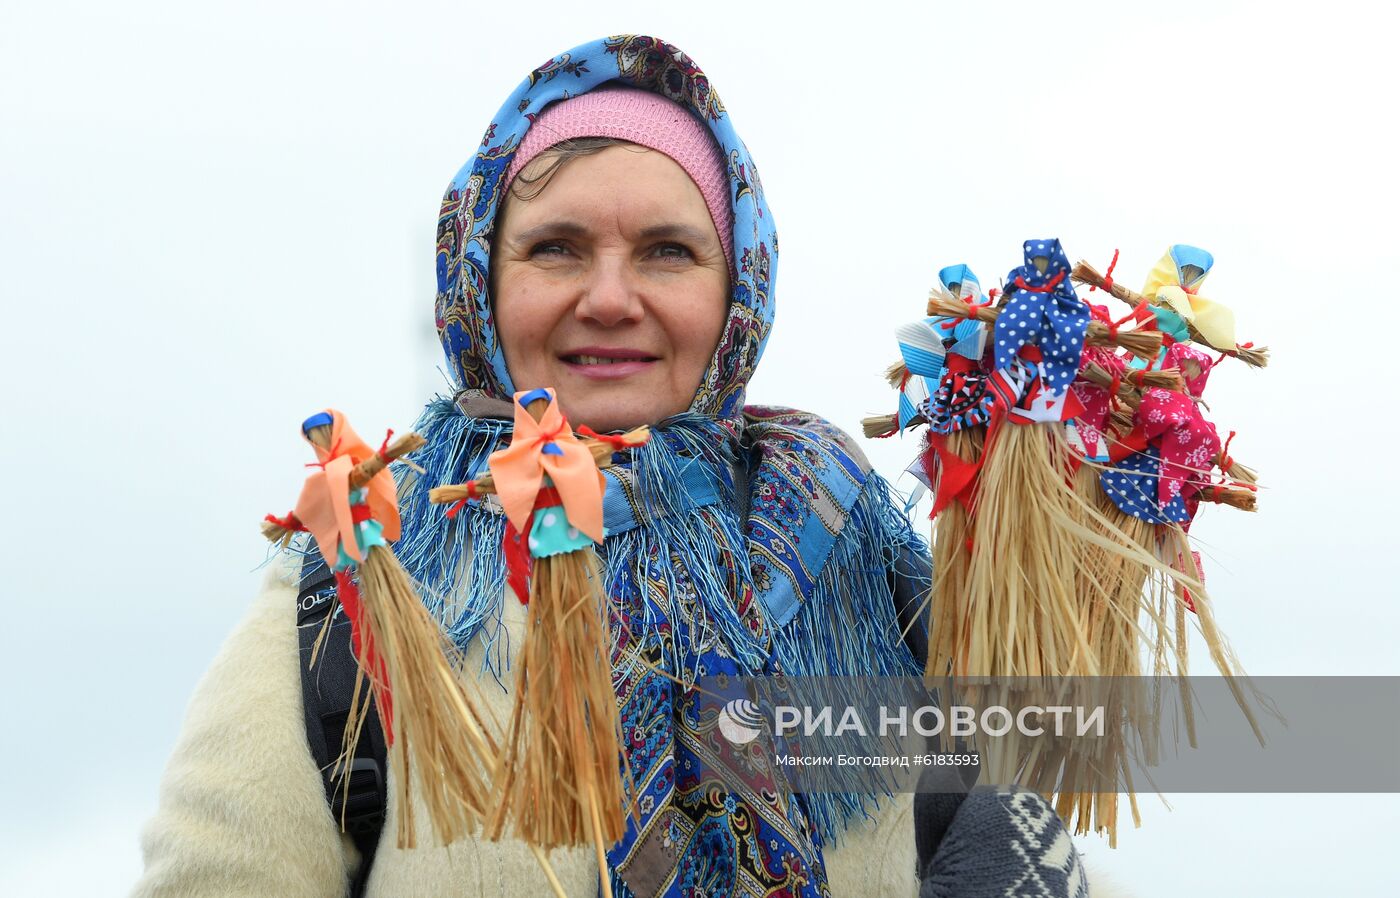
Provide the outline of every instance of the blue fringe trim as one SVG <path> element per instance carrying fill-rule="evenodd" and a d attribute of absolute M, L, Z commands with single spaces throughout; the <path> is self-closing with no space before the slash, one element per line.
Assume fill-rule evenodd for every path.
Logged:
<path fill-rule="evenodd" d="M 698 663 L 704 647 L 720 640 L 743 671 L 756 675 L 771 672 L 770 659 L 788 676 L 919 676 L 922 672 L 901 638 L 890 578 L 901 552 L 928 553 L 928 545 L 914 533 L 885 480 L 871 472 L 840 533 L 814 589 L 787 626 L 753 632 L 739 616 L 734 587 L 749 587 L 748 545 L 738 513 L 734 475 L 737 444 L 732 434 L 710 418 L 684 414 L 653 431 L 653 442 L 623 454 L 620 462 L 632 470 L 638 526 L 607 536 L 599 554 L 609 584 L 626 575 L 646 592 L 648 615 L 656 608 L 679 625 L 666 666 L 686 683 L 703 674 Z M 501 605 L 506 593 L 506 570 L 500 547 L 505 517 L 474 500 L 454 520 L 427 499 L 430 487 L 465 481 L 485 469 L 490 453 L 508 442 L 513 422 L 465 416 L 449 399 L 439 397 L 427 406 L 414 429 L 429 441 L 412 459 L 426 472 L 399 471 L 402 535 L 394 550 L 411 576 L 424 588 L 426 606 L 443 624 L 454 643 L 464 650 L 478 638 L 483 644 L 482 668 L 499 681 L 508 669 L 509 647 L 501 621 Z M 881 807 L 879 796 L 855 791 L 803 795 L 812 823 L 824 842 L 835 845 L 848 822 Z M 720 500 L 697 509 L 674 488 L 690 458 L 699 462 Z"/>
<path fill-rule="evenodd" d="M 509 647 L 501 621 L 501 604 L 506 592 L 506 573 L 503 555 L 498 549 L 504 536 L 505 516 L 484 510 L 475 500 L 452 520 L 446 516 L 447 506 L 430 504 L 427 494 L 432 487 L 463 482 L 486 470 L 488 455 L 507 443 L 514 424 L 504 420 L 466 417 L 448 398 L 436 397 L 425 409 L 413 429 L 428 441 L 412 460 L 426 471 L 421 475 L 405 467 L 398 472 L 402 535 L 394 550 L 406 570 L 423 589 L 425 606 L 443 625 L 452 642 L 464 650 L 479 637 L 483 648 L 482 672 L 489 671 L 498 680 L 508 667 Z M 490 551 L 473 551 L 474 546 L 492 547 Z"/>
<path fill-rule="evenodd" d="M 923 671 L 902 638 L 890 578 L 902 552 L 928 554 L 928 544 L 916 534 L 892 497 L 890 484 L 872 471 L 858 499 L 854 504 L 813 593 L 807 596 L 795 617 L 774 636 L 774 656 L 785 675 L 802 677 L 871 676 L 920 677 Z M 839 845 L 841 832 L 855 819 L 866 818 L 882 805 L 879 796 L 864 791 L 805 794 L 811 820 L 826 843 Z"/>
<path fill-rule="evenodd" d="M 762 673 L 769 655 L 764 633 L 753 634 L 740 618 L 734 602 L 731 578 L 737 570 L 747 582 L 747 542 L 739 526 L 733 480 L 734 448 L 729 433 L 707 418 L 688 415 L 669 421 L 664 428 L 653 431 L 653 441 L 632 451 L 629 465 L 635 480 L 640 516 L 637 528 L 606 538 L 601 554 L 607 583 L 614 583 L 629 568 L 633 581 L 647 591 L 646 609 L 659 606 L 670 621 L 678 623 L 668 670 L 688 684 L 700 675 L 698 646 L 714 643 L 715 631 L 741 668 L 754 675 Z M 720 499 L 716 504 L 695 508 L 675 489 L 682 480 L 681 468 L 691 459 L 696 459 Z M 690 595 L 704 612 L 699 615 L 681 604 Z M 644 620 L 648 627 L 660 621 Z M 660 574 L 659 581 L 647 574 Z"/>
<path fill-rule="evenodd" d="M 606 538 L 599 554 L 609 583 L 630 566 L 638 583 L 654 589 L 653 598 L 672 620 L 688 620 L 694 614 L 679 605 L 683 594 L 695 595 L 706 613 L 696 624 L 715 628 L 740 665 L 754 674 L 762 673 L 768 649 L 741 621 L 730 597 L 729 575 L 736 569 L 734 559 L 747 559 L 747 545 L 734 513 L 733 440 L 723 428 L 703 416 L 685 414 L 654 431 L 653 442 L 628 452 L 623 461 L 631 469 L 637 490 L 638 526 Z M 429 443 L 412 458 L 426 472 L 399 471 L 402 535 L 394 549 L 405 569 L 425 590 L 425 605 L 442 622 L 454 644 L 465 650 L 474 639 L 483 641 L 483 669 L 499 679 L 508 668 L 509 647 L 501 623 L 501 603 L 506 591 L 506 569 L 500 546 L 505 528 L 505 517 L 472 501 L 454 520 L 446 517 L 446 507 L 430 504 L 427 490 L 439 485 L 463 482 L 485 470 L 490 453 L 508 443 L 513 422 L 465 416 L 449 399 L 438 398 L 429 404 L 414 427 Z M 720 498 L 720 504 L 696 509 L 677 492 L 682 467 L 691 458 L 700 461 Z M 680 677 L 699 675 L 688 645 L 710 641 L 710 634 L 702 629 L 674 647 L 671 672 Z M 687 564 L 647 564 L 648 558 L 683 558 Z M 662 572 L 662 580 L 653 584 L 645 574 Z M 488 551 L 473 551 L 473 546 L 489 547 Z"/>

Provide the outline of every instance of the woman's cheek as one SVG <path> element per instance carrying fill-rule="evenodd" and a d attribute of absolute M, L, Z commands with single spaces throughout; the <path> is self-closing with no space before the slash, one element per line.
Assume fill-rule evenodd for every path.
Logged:
<path fill-rule="evenodd" d="M 507 345 L 523 346 L 538 345 L 551 328 L 551 319 L 557 320 L 558 315 L 551 312 L 548 293 L 540 289 L 539 278 L 528 271 L 506 271 L 500 281 L 500 292 L 496 305 L 497 326 Z"/>

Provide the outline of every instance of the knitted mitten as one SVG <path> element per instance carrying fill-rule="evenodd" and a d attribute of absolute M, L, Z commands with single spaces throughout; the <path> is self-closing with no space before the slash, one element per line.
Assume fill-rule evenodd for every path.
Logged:
<path fill-rule="evenodd" d="M 1088 898 L 1088 885 L 1079 856 L 1060 818 L 1038 793 L 1026 790 L 1002 790 L 980 787 L 964 795 L 958 794 L 950 780 L 948 792 L 916 795 L 914 815 L 921 887 L 918 898 Z"/>

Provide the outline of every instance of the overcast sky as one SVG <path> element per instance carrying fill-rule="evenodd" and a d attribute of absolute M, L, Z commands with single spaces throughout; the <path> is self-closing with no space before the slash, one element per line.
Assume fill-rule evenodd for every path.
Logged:
<path fill-rule="evenodd" d="M 406 426 L 443 381 L 431 314 L 434 222 L 441 194 L 507 93 L 546 57 L 608 33 L 647 32 L 676 43 L 707 71 L 759 165 L 781 236 L 777 326 L 749 399 L 816 410 L 850 430 L 893 400 L 877 374 L 894 358 L 893 327 L 918 316 L 939 267 L 965 261 L 991 286 L 1018 262 L 1023 238 L 1059 236 L 1070 254 L 1103 264 L 1120 248 L 1119 277 L 1134 287 L 1170 243 L 1195 243 L 1217 256 L 1205 293 L 1234 307 L 1242 337 L 1274 348 L 1267 371 L 1223 365 L 1209 385 L 1212 414 L 1267 485 L 1257 515 L 1210 508 L 1196 526 L 1220 620 L 1249 672 L 1260 674 L 1396 674 L 1395 526 L 1392 283 L 1397 261 L 1393 13 L 1382 3 L 815 3 L 194 3 L 0 2 L 0 400 L 8 512 L 1 523 L 8 723 L 0 752 L 6 807 L 0 818 L 0 895 L 123 895 L 140 871 L 137 838 L 195 683 L 250 601 L 265 550 L 255 524 L 296 496 L 305 451 L 295 428 L 309 410 L 335 404 L 365 433 Z M 1400 805 L 1395 796 L 1175 796 L 1172 811 L 1145 797 L 1142 829 L 1125 824 L 1118 850 L 1086 837 L 1079 847 L 1137 895 L 1385 893 L 1400 885 L 1392 858 Z M 913 440 L 865 443 L 879 470 L 894 479 L 916 451 Z"/>

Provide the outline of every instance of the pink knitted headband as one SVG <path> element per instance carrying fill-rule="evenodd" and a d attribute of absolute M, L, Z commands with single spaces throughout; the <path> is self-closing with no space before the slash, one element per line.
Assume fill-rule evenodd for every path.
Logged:
<path fill-rule="evenodd" d="M 733 214 L 728 197 L 728 177 L 723 156 L 708 129 L 683 107 L 657 94 L 640 89 L 611 84 L 549 106 L 534 120 L 519 146 L 506 174 L 507 188 L 521 170 L 540 153 L 565 140 L 586 137 L 604 137 L 624 140 L 663 153 L 681 166 L 697 186 L 707 206 L 731 270 L 733 266 Z"/>

